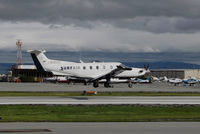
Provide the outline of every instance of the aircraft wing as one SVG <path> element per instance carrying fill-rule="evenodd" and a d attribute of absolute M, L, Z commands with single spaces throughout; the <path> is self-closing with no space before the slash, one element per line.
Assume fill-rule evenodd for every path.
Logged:
<path fill-rule="evenodd" d="M 63 73 L 52 71 L 50 71 L 54 74 L 52 75 L 61 76 L 72 76 L 69 74 Z"/>
<path fill-rule="evenodd" d="M 126 66 L 122 64 L 118 66 L 117 67 L 117 68 L 113 70 L 106 74 L 102 75 L 99 76 L 93 79 L 89 80 L 91 82 L 102 79 L 109 78 L 113 77 L 124 71 L 128 70 L 132 70 L 132 68 L 126 67 Z"/>

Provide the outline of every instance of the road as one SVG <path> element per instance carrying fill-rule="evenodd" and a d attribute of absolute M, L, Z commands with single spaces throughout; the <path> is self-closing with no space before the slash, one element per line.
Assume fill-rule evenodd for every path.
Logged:
<path fill-rule="evenodd" d="M 31 92 L 41 92 L 54 91 L 69 92 L 73 92 L 87 90 L 94 90 L 100 92 L 127 92 L 125 91 L 132 92 L 145 91 L 152 92 L 150 91 L 165 92 L 200 92 L 200 84 L 198 84 L 195 86 L 182 86 L 184 85 L 178 86 L 170 85 L 167 83 L 159 82 L 155 82 L 151 84 L 134 84 L 132 88 L 128 88 L 127 82 L 126 84 L 114 84 L 114 88 L 104 88 L 102 83 L 99 88 L 95 88 L 91 85 L 88 85 L 86 86 L 82 84 L 78 84 L 72 85 L 57 83 L 59 84 L 47 83 L 16 83 L 0 82 L 0 91 L 17 91 L 24 92 L 22 91 Z"/>
<path fill-rule="evenodd" d="M 200 96 L 196 97 L 189 97 L 191 96 L 183 97 L 182 96 L 178 97 L 171 96 L 165 97 L 140 97 L 135 97 L 111 96 L 91 96 L 85 97 L 79 96 L 75 97 L 77 96 L 73 97 L 0 97 L 0 105 L 11 104 L 50 104 L 55 105 L 53 104 L 60 105 L 90 105 L 109 104 L 115 105 L 128 104 L 151 104 L 149 105 L 159 104 L 166 105 L 171 104 L 169 105 L 178 104 L 183 104 L 200 105 Z"/>
<path fill-rule="evenodd" d="M 82 134 L 199 134 L 200 130 L 200 123 L 198 122 L 137 122 L 129 123 L 125 122 L 115 123 L 111 122 L 105 123 L 104 122 L 100 123 L 93 122 L 89 123 L 46 123 L 48 122 L 40 123 L 34 123 L 26 122 L 24 123 L 0 123 L 0 133 L 3 132 L 14 130 L 18 131 L 23 130 L 33 129 L 32 131 L 40 129 L 43 130 L 48 130 L 51 132 L 41 132 L 39 133 L 52 134 Z M 34 134 L 34 132 L 30 132 L 26 132 L 26 134 Z M 22 132 L 16 132 L 16 134 L 22 134 Z"/>

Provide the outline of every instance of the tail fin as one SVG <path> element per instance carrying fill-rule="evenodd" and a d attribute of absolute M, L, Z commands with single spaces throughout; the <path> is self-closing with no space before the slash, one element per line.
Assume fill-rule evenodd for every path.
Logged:
<path fill-rule="evenodd" d="M 47 51 L 43 50 L 28 50 L 27 53 L 28 51 L 31 55 L 34 62 L 34 63 L 39 71 L 44 72 L 46 71 L 45 66 L 45 64 L 49 59 L 43 54 Z"/>

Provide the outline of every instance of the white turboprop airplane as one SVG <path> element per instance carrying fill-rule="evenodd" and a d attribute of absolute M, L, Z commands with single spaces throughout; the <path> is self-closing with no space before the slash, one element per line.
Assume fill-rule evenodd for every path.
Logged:
<path fill-rule="evenodd" d="M 119 62 L 93 62 L 89 63 L 79 62 L 81 63 L 73 62 L 56 60 L 52 60 L 47 58 L 43 53 L 47 51 L 41 50 L 28 50 L 28 51 L 31 55 L 34 62 L 38 70 L 44 72 L 50 72 L 54 74 L 52 75 L 60 75 L 78 78 L 80 79 L 84 79 L 87 83 L 93 83 L 94 88 L 99 86 L 99 80 L 104 79 L 106 79 L 106 82 L 104 84 L 105 87 L 110 87 L 110 79 L 115 77 L 120 78 L 131 78 L 144 76 L 145 74 L 149 72 L 149 70 L 144 68 L 131 68 L 127 67 Z M 130 80 L 129 87 L 132 87 L 132 84 Z"/>

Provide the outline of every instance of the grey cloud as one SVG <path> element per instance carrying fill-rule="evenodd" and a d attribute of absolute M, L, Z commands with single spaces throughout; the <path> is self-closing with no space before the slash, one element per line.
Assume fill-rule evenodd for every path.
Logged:
<path fill-rule="evenodd" d="M 200 17 L 199 11 L 200 1 L 196 0 L 165 0 L 27 0 L 1 0 L 0 3 L 1 17 L 5 19 L 12 19 L 16 18 L 32 19 L 30 18 L 37 19 L 47 18 L 51 20 L 62 18 L 68 18 L 88 20 L 89 19 L 93 20 L 94 19 L 111 19 L 128 18 L 132 18 L 138 16 L 169 16 L 196 17 Z"/>
<path fill-rule="evenodd" d="M 199 41 L 200 32 L 192 33 L 194 34 L 182 33 L 166 33 L 160 34 L 143 31 L 129 30 L 131 29 L 113 27 L 112 25 L 99 25 L 91 29 L 80 27 L 67 26 L 63 27 L 59 25 L 56 27 L 49 28 L 48 26 L 40 23 L 0 23 L 0 30 L 1 28 L 0 37 L 0 50 L 16 50 L 16 44 L 15 46 L 16 39 L 22 39 L 23 43 L 23 50 L 34 49 L 43 49 L 55 51 L 101 51 L 124 52 L 186 52 L 200 52 Z"/>
<path fill-rule="evenodd" d="M 69 18 L 86 20 L 91 19 L 91 20 L 95 19 L 111 19 L 128 18 L 132 18 L 138 16 L 168 16 L 173 17 L 171 16 L 194 17 L 200 17 L 199 11 L 200 1 L 196 0 L 165 0 L 27 0 L 1 0 L 0 4 L 1 10 L 6 12 L 1 12 L 2 17 L 10 19 L 21 17 L 19 18 L 29 19 L 33 18 L 34 19 L 40 19 L 49 17 L 49 20 L 53 19 L 51 20 L 62 18 Z M 6 15 L 9 14 L 9 16 Z"/>
<path fill-rule="evenodd" d="M 117 27 L 130 29 L 135 30 L 143 31 L 147 31 L 155 33 L 168 33 L 166 32 L 173 33 L 188 33 L 199 32 L 200 28 L 200 18 L 192 19 L 192 18 L 174 17 L 166 17 L 160 16 L 162 17 L 136 17 L 133 19 L 126 19 L 117 21 L 113 20 L 106 20 L 108 21 L 104 23 L 109 23 Z"/>
<path fill-rule="evenodd" d="M 60 25 L 71 25 L 75 26 L 91 28 L 95 22 L 101 22 L 111 24 L 117 26 L 117 27 L 128 28 L 135 30 L 141 30 L 159 33 L 170 32 L 194 32 L 199 31 L 200 9 L 200 0 L 0 0 L 0 20 L 5 21 L 38 22 L 51 25 L 51 28 L 55 28 L 57 24 Z"/>

